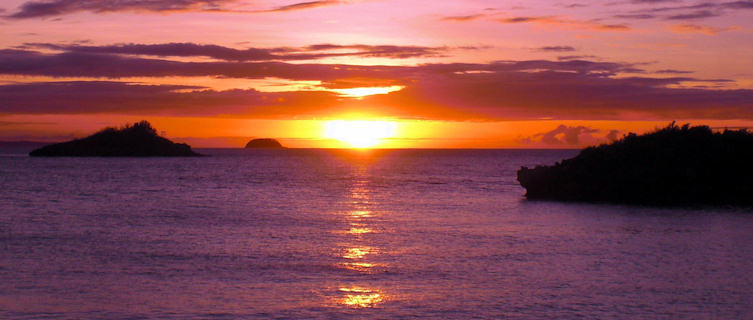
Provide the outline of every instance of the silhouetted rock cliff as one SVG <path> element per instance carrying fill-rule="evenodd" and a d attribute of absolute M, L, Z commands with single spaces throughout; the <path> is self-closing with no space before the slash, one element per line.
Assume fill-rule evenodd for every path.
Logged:
<path fill-rule="evenodd" d="M 201 156 L 193 151 L 189 145 L 180 143 L 175 143 L 158 135 L 155 129 L 146 121 L 141 121 L 124 127 L 120 129 L 108 128 L 87 137 L 66 142 L 48 145 L 30 152 L 30 156 L 48 157 L 59 156 L 88 157 L 117 157 L 121 156 L 136 157 L 161 156 Z"/>
<path fill-rule="evenodd" d="M 277 140 L 268 138 L 262 138 L 260 139 L 254 139 L 248 142 L 245 148 L 284 148 Z"/>
<path fill-rule="evenodd" d="M 532 169 L 523 166 L 518 172 L 518 180 L 527 191 L 526 197 L 530 199 L 606 202 L 659 205 L 708 204 L 753 204 L 753 134 L 744 130 L 727 130 L 715 133 L 707 126 L 677 126 L 673 123 L 667 127 L 648 134 L 638 135 L 632 133 L 613 143 L 584 149 L 576 157 L 559 162 L 552 166 L 538 166 Z"/>

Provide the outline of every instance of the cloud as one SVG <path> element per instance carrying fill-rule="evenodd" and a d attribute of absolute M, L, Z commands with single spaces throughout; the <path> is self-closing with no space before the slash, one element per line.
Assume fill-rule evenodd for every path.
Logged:
<path fill-rule="evenodd" d="M 597 57 L 593 55 L 566 55 L 564 56 L 558 56 L 557 59 L 558 60 L 562 61 L 567 60 L 579 60 L 592 59 Z"/>
<path fill-rule="evenodd" d="M 346 50 L 354 50 L 354 52 L 344 53 L 322 53 L 323 57 L 332 56 L 358 56 L 367 57 L 390 58 L 403 58 L 426 57 L 432 57 L 443 56 L 448 51 L 452 49 L 448 47 L 403 46 L 391 45 L 366 45 L 362 44 L 346 45 L 324 44 L 317 44 L 295 49 L 287 49 L 292 52 L 301 51 L 309 51 Z M 476 47 L 463 47 L 459 49 L 470 50 L 476 50 Z"/>
<path fill-rule="evenodd" d="M 441 18 L 442 21 L 448 21 L 463 22 L 475 20 L 486 17 L 488 15 L 482 14 L 473 14 L 471 15 L 451 16 L 449 16 Z"/>
<path fill-rule="evenodd" d="M 617 136 L 620 131 L 616 130 L 611 130 L 603 137 L 594 135 L 602 130 L 583 126 L 572 126 L 560 125 L 552 130 L 536 134 L 528 137 L 520 138 L 517 142 L 528 145 L 536 145 L 550 147 L 578 147 L 586 145 L 593 145 L 616 140 Z"/>
<path fill-rule="evenodd" d="M 87 46 L 76 44 L 27 43 L 22 48 L 40 48 L 75 53 L 130 55 L 142 55 L 162 57 L 207 57 L 220 60 L 231 61 L 276 61 L 311 60 L 334 57 L 356 56 L 361 57 L 374 57 L 399 59 L 421 57 L 433 57 L 445 55 L 452 48 L 442 47 L 408 46 L 386 45 L 373 45 L 357 44 L 347 45 L 319 44 L 295 48 L 257 48 L 237 49 L 223 46 L 189 43 L 137 44 L 136 43 L 99 46 Z M 473 49 L 465 47 L 465 51 Z"/>
<path fill-rule="evenodd" d="M 527 23 L 564 27 L 572 29 L 584 29 L 598 31 L 627 31 L 632 29 L 624 24 L 616 24 L 602 23 L 599 19 L 583 20 L 560 16 L 505 16 L 501 13 L 495 13 L 488 14 L 484 13 L 466 15 L 448 16 L 441 18 L 442 21 L 461 22 L 466 22 L 484 18 L 488 18 L 500 23 L 508 24 Z M 583 7 L 583 5 L 574 4 L 566 7 L 571 8 Z M 490 11 L 497 11 L 493 9 Z"/>
<path fill-rule="evenodd" d="M 367 101 L 392 98 L 398 103 L 405 102 L 417 106 L 431 102 L 436 106 L 462 109 L 470 114 L 475 114 L 478 119 L 562 119 L 621 120 L 691 118 L 708 119 L 752 118 L 753 114 L 753 90 L 722 90 L 669 88 L 692 78 L 618 78 L 604 77 L 593 74 L 575 74 L 566 72 L 544 71 L 539 72 L 504 72 L 469 74 L 422 79 L 403 90 L 384 97 L 374 97 Z"/>
<path fill-rule="evenodd" d="M 578 145 L 581 141 L 581 135 L 589 135 L 593 133 L 599 132 L 599 130 L 586 127 L 582 126 L 573 127 L 569 127 L 564 125 L 559 125 L 556 129 L 542 134 L 542 141 L 547 144 L 554 145 L 559 144 Z"/>
<path fill-rule="evenodd" d="M 531 23 L 547 25 L 561 26 L 576 29 L 585 29 L 597 31 L 627 31 L 631 29 L 629 26 L 622 24 L 607 24 L 592 20 L 581 20 L 566 18 L 555 16 L 518 16 L 516 17 L 510 17 L 497 19 L 498 22 L 507 24 L 524 23 Z"/>
<path fill-rule="evenodd" d="M 319 111 L 338 107 L 338 97 L 334 93 L 318 91 L 307 91 L 272 93 L 259 92 L 254 89 L 218 91 L 192 86 L 160 85 L 148 85 L 106 81 L 73 81 L 18 84 L 0 86 L 0 96 L 3 100 L 0 104 L 0 114 L 16 113 L 31 114 L 69 114 L 94 113 L 145 114 L 215 115 L 231 114 L 240 115 L 253 115 L 257 117 L 292 117 L 302 114 L 315 114 Z"/>
<path fill-rule="evenodd" d="M 666 19 L 673 20 L 684 20 L 701 19 L 719 16 L 721 14 L 706 10 L 697 11 L 667 16 Z"/>
<path fill-rule="evenodd" d="M 296 3 L 275 8 L 274 9 L 266 10 L 266 12 L 282 12 L 299 10 L 315 8 L 334 5 L 343 3 L 343 1 L 319 0 L 321 1 L 312 1 Z"/>
<path fill-rule="evenodd" d="M 715 35 L 722 32 L 733 31 L 742 29 L 739 27 L 726 27 L 722 28 L 705 25 L 693 24 L 681 24 L 679 25 L 674 25 L 670 27 L 670 30 L 677 33 L 696 34 Z"/>
<path fill-rule="evenodd" d="M 425 65 L 418 67 L 396 66 L 370 66 L 323 64 L 294 64 L 270 61 L 260 62 L 189 62 L 95 53 L 73 52 L 66 52 L 54 54 L 44 54 L 35 51 L 14 49 L 0 50 L 0 74 L 33 75 L 60 77 L 104 77 L 111 78 L 134 77 L 203 76 L 218 76 L 236 78 L 259 78 L 274 77 L 295 80 L 319 80 L 326 81 L 339 78 L 388 78 L 393 77 L 403 78 L 414 72 L 427 72 L 448 73 L 478 70 L 489 72 L 506 71 L 523 71 L 545 69 L 551 69 L 565 72 L 588 73 L 597 73 L 601 75 L 611 75 L 621 72 L 640 72 L 631 65 L 605 62 L 577 61 L 549 61 L 543 60 L 500 62 L 488 64 L 447 64 Z"/>
<path fill-rule="evenodd" d="M 703 19 L 721 16 L 741 10 L 753 9 L 753 1 L 749 0 L 741 1 L 731 1 L 725 2 L 721 1 L 715 2 L 707 1 L 689 5 L 681 4 L 671 6 L 663 5 L 666 3 L 671 3 L 675 2 L 682 3 L 682 1 L 642 0 L 636 0 L 631 3 L 651 5 L 657 4 L 662 6 L 656 7 L 650 7 L 614 15 L 614 17 L 625 19 L 651 19 L 658 18 L 670 20 L 694 20 Z"/>
<path fill-rule="evenodd" d="M 388 116 L 454 120 L 555 119 L 569 120 L 704 119 L 753 119 L 753 90 L 724 90 L 713 87 L 731 82 L 725 79 L 701 79 L 689 77 L 626 77 L 625 74 L 650 74 L 633 64 L 591 61 L 582 59 L 553 61 L 545 60 L 501 61 L 490 63 L 451 63 L 408 66 L 366 66 L 327 64 L 295 64 L 280 62 L 187 62 L 103 54 L 71 52 L 48 54 L 25 50 L 8 49 L 0 51 L 0 74 L 61 77 L 96 78 L 209 76 L 253 79 L 272 78 L 321 81 L 320 90 L 376 86 L 402 86 L 404 90 L 355 99 L 324 91 L 298 91 L 271 93 L 252 90 L 217 91 L 199 87 L 136 84 L 97 81 L 11 84 L 0 87 L 0 113 L 80 113 L 103 112 L 168 112 L 179 115 L 184 113 L 237 114 L 252 117 L 292 117 L 346 110 L 369 110 L 376 114 Z M 686 83 L 697 85 L 710 84 L 709 88 L 689 88 Z"/>
<path fill-rule="evenodd" d="M 617 130 L 610 130 L 605 137 L 609 143 L 617 140 L 620 138 L 618 136 L 621 131 Z"/>
<path fill-rule="evenodd" d="M 664 70 L 659 70 L 655 71 L 655 73 L 660 74 L 688 74 L 695 73 L 692 71 L 681 70 L 667 69 L 662 69 Z"/>
<path fill-rule="evenodd" d="M 225 12 L 248 13 L 281 12 L 316 8 L 346 3 L 345 1 L 325 0 L 302 2 L 281 6 L 267 10 L 242 10 L 235 8 L 229 8 L 228 5 L 239 2 L 239 0 L 39 0 L 25 2 L 19 7 L 18 11 L 5 17 L 13 19 L 42 18 L 51 17 L 81 12 L 105 13 L 114 12 L 144 12 L 149 13 L 192 12 Z"/>
<path fill-rule="evenodd" d="M 656 18 L 656 15 L 650 14 L 640 13 L 636 13 L 634 14 L 621 14 L 615 15 L 613 16 L 617 18 L 628 19 L 651 19 Z"/>
<path fill-rule="evenodd" d="M 753 9 L 753 1 L 747 0 L 749 1 L 736 1 L 723 3 L 722 6 L 726 8 L 733 9 Z"/>
<path fill-rule="evenodd" d="M 537 51 L 556 52 L 569 52 L 576 51 L 575 47 L 569 46 L 546 46 L 542 47 L 536 48 Z"/>
<path fill-rule="evenodd" d="M 215 11 L 220 9 L 224 5 L 238 0 L 95 0 L 50 0 L 46 1 L 29 1 L 22 4 L 17 12 L 7 17 L 16 19 L 50 17 L 85 11 L 99 13 L 125 11 L 150 12 L 163 13 L 168 12 L 191 11 Z"/>

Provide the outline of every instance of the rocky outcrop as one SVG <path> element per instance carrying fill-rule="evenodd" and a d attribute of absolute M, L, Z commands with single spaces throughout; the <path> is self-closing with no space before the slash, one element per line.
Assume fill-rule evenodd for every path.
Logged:
<path fill-rule="evenodd" d="M 38 157 L 58 157 L 62 156 L 77 157 L 144 157 L 163 156 L 167 157 L 188 156 L 201 156 L 194 152 L 188 144 L 175 143 L 157 134 L 155 129 L 145 120 L 119 129 L 113 128 L 107 128 L 85 138 L 45 146 L 30 152 L 29 156 Z"/>
<path fill-rule="evenodd" d="M 254 139 L 248 142 L 245 148 L 284 148 L 277 140 L 268 138 L 261 138 L 259 139 Z"/>
<path fill-rule="evenodd" d="M 745 130 L 726 130 L 722 132 L 714 132 L 707 126 L 677 126 L 673 123 L 667 127 L 644 135 L 630 134 L 613 143 L 584 149 L 576 157 L 559 162 L 551 166 L 522 167 L 518 172 L 517 179 L 527 191 L 525 196 L 529 199 L 540 199 L 572 201 L 604 202 L 659 205 L 714 204 L 753 204 L 753 134 Z"/>

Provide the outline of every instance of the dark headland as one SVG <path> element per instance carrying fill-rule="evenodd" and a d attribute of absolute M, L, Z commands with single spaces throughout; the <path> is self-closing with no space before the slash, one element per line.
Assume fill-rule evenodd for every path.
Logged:
<path fill-rule="evenodd" d="M 658 205 L 753 205 L 753 133 L 743 130 L 725 130 L 721 132 L 714 132 L 707 126 L 672 125 L 644 135 L 629 134 L 613 143 L 584 149 L 576 157 L 559 162 L 551 166 L 522 167 L 518 172 L 517 179 L 527 189 L 526 198 L 531 199 Z"/>
<path fill-rule="evenodd" d="M 144 157 L 159 156 L 172 157 L 201 156 L 194 152 L 189 145 L 181 143 L 175 143 L 157 134 L 155 129 L 146 121 L 141 121 L 131 125 L 127 125 L 119 129 L 113 128 L 106 128 L 90 136 L 66 142 L 48 145 L 30 152 L 29 156 L 40 157 L 69 156 L 74 157 Z"/>
<path fill-rule="evenodd" d="M 254 139 L 250 141 L 246 144 L 245 148 L 284 148 L 277 140 L 269 138 L 262 138 L 258 139 Z"/>

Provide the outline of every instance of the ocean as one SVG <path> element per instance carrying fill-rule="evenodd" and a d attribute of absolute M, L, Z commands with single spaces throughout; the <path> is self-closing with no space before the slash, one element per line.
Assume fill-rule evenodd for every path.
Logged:
<path fill-rule="evenodd" d="M 527 201 L 515 175 L 521 165 L 550 164 L 578 153 L 573 150 L 350 150 L 299 149 L 267 150 L 197 149 L 211 157 L 189 158 L 31 158 L 23 154 L 0 154 L 0 319 L 475 319 L 675 319 L 753 319 L 753 209 L 734 207 L 663 208 L 619 205 Z"/>

